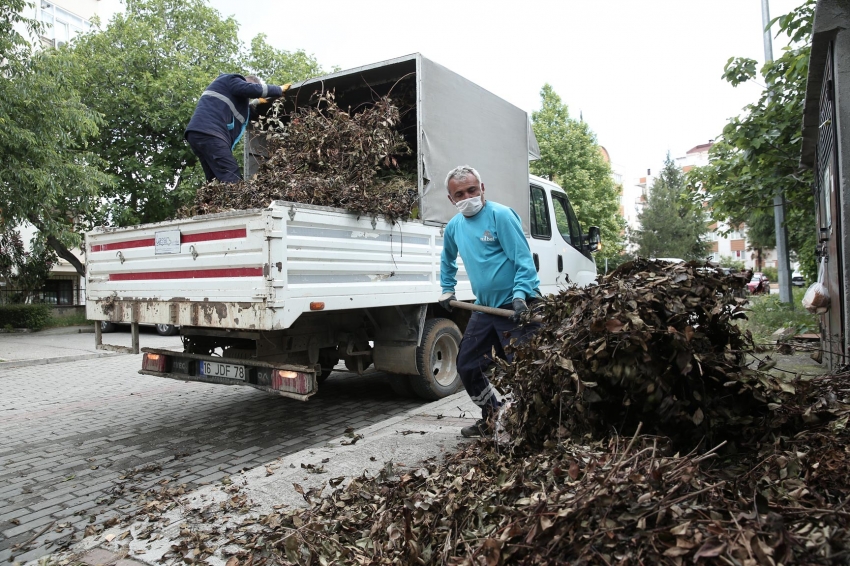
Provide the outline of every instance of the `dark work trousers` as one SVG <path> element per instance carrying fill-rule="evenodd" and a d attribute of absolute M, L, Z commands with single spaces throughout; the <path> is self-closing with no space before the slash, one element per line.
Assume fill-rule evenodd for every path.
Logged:
<path fill-rule="evenodd" d="M 186 137 L 192 150 L 199 159 L 207 180 L 217 179 L 225 183 L 234 183 L 242 181 L 238 165 L 227 142 L 215 136 L 193 131 L 189 131 Z"/>
<path fill-rule="evenodd" d="M 457 359 L 457 368 L 464 386 L 472 401 L 482 409 L 482 418 L 489 419 L 501 405 L 495 390 L 483 372 L 493 366 L 492 353 L 494 349 L 498 357 L 511 361 L 512 355 L 505 354 L 505 348 L 514 337 L 521 342 L 526 340 L 541 326 L 537 323 L 530 323 L 520 327 L 506 318 L 475 311 L 471 316 L 462 339 Z"/>

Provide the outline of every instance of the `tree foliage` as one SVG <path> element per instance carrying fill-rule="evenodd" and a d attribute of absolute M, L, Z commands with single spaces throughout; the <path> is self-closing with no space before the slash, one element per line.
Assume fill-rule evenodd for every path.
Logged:
<path fill-rule="evenodd" d="M 191 176 L 195 158 L 182 136 L 200 93 L 219 72 L 235 72 L 239 47 L 236 22 L 232 19 L 224 20 L 202 0 L 134 0 L 127 3 L 126 12 L 116 14 L 104 30 L 81 36 L 66 54 L 76 70 L 68 79 L 89 105 L 103 116 L 104 124 L 95 143 L 97 152 L 107 161 L 106 169 L 116 180 L 114 186 L 103 188 L 104 204 L 98 221 L 126 225 L 163 220 L 171 214 L 180 200 L 180 186 Z"/>
<path fill-rule="evenodd" d="M 8 0 L 0 6 L 0 231 L 30 222 L 39 230 L 36 245 L 47 244 L 82 273 L 82 264 L 68 249 L 79 244 L 79 237 L 74 228 L 74 221 L 90 212 L 96 203 L 101 188 L 109 186 L 109 178 L 101 172 L 102 161 L 90 145 L 101 123 L 99 115 L 84 104 L 76 91 L 69 87 L 65 79 L 70 70 L 68 63 L 53 50 L 34 54 L 28 40 L 18 30 L 22 28 L 35 37 L 39 27 L 38 23 L 23 16 L 22 11 L 28 4 L 20 0 Z"/>
<path fill-rule="evenodd" d="M 641 228 L 633 233 L 633 242 L 637 247 L 637 254 L 644 257 L 673 257 L 688 260 L 702 260 L 708 255 L 708 243 L 702 238 L 707 231 L 707 219 L 699 195 L 695 195 L 685 186 L 685 176 L 668 153 L 664 166 L 658 177 L 652 182 L 646 205 L 637 217 Z"/>
<path fill-rule="evenodd" d="M 261 77 L 270 84 L 283 84 L 290 82 L 299 81 L 324 74 L 324 70 L 315 58 L 302 50 L 291 51 L 279 50 L 268 44 L 266 34 L 261 33 L 253 38 L 243 60 L 243 66 L 252 73 Z"/>
<path fill-rule="evenodd" d="M 116 15 L 104 29 L 84 34 L 62 48 L 34 52 L 24 32 L 36 40 L 40 24 L 24 16 L 26 0 L 6 0 L 0 6 L 0 229 L 30 222 L 38 229 L 37 240 L 52 248 L 84 275 L 83 265 L 68 249 L 80 244 L 79 232 L 95 223 L 125 225 L 162 220 L 172 215 L 178 206 L 191 200 L 204 178 L 182 134 L 201 92 L 220 72 L 254 72 L 275 82 L 289 82 L 322 73 L 316 60 L 302 51 L 288 52 L 275 49 L 259 35 L 247 50 L 237 38 L 238 25 L 232 18 L 224 19 L 203 0 L 128 0 L 125 12 Z"/>
<path fill-rule="evenodd" d="M 27 303 L 32 293 L 43 287 L 56 260 L 56 254 L 52 249 L 44 247 L 43 242 L 37 242 L 30 251 L 27 251 L 19 232 L 14 228 L 8 228 L 0 233 L 0 278 L 5 284 L 7 289 L 17 291 L 14 295 L 7 297 L 8 302 Z"/>
<path fill-rule="evenodd" d="M 545 84 L 541 90 L 541 109 L 532 113 L 532 126 L 540 148 L 541 159 L 531 163 L 531 172 L 546 177 L 562 186 L 566 190 L 577 216 L 585 231 L 592 225 L 599 226 L 602 234 L 603 248 L 598 257 L 617 257 L 623 249 L 623 231 L 626 223 L 619 213 L 619 190 L 612 180 L 610 166 L 602 156 L 596 137 L 585 122 L 571 118 L 567 106 L 549 84 Z"/>
<path fill-rule="evenodd" d="M 116 14 L 104 29 L 83 35 L 56 54 L 70 67 L 63 80 L 103 121 L 92 147 L 103 161 L 105 171 L 114 181 L 101 183 L 97 209 L 90 217 L 92 222 L 122 226 L 163 220 L 173 215 L 177 208 L 191 200 L 204 178 L 195 156 L 182 137 L 201 92 L 219 73 L 256 73 L 273 82 L 290 82 L 320 73 L 321 69 L 316 60 L 301 51 L 291 52 L 278 50 L 268 44 L 263 36 L 257 36 L 248 50 L 237 38 L 238 24 L 231 18 L 224 18 L 204 0 L 129 0 L 123 13 Z"/>
<path fill-rule="evenodd" d="M 731 224 L 759 222 L 752 212 L 773 215 L 773 196 L 782 191 L 786 200 L 786 225 L 789 236 L 789 248 L 795 252 L 806 274 L 812 277 L 815 272 L 815 219 L 811 172 L 801 169 L 799 163 L 802 144 L 802 121 L 810 48 L 810 42 L 815 0 L 806 0 L 801 7 L 772 21 L 779 24 L 778 35 L 784 34 L 790 42 L 778 59 L 761 66 L 760 73 L 766 87 L 757 101 L 745 107 L 743 115 L 730 119 L 709 152 L 709 165 L 691 170 L 688 183 L 705 189 L 714 216 Z M 731 57 L 725 67 L 723 77 L 733 86 L 756 79 L 756 63 L 753 59 Z"/>

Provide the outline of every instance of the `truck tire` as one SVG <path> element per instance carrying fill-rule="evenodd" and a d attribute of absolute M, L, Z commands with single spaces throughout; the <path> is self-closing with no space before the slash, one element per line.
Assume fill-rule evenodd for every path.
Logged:
<path fill-rule="evenodd" d="M 174 325 L 168 324 L 156 324 L 155 327 L 157 334 L 164 336 L 171 336 L 177 334 L 178 330 Z"/>
<path fill-rule="evenodd" d="M 422 346 L 416 350 L 418 375 L 410 376 L 409 380 L 411 386 L 417 395 L 426 400 L 438 400 L 456 392 L 461 384 L 460 376 L 457 371 L 457 357 L 462 336 L 457 326 L 453 321 L 443 318 L 436 318 L 427 321 L 425 325 L 422 340 Z"/>
<path fill-rule="evenodd" d="M 117 327 L 114 323 L 107 321 L 101 321 L 100 324 L 102 333 L 110 333 L 115 331 Z"/>

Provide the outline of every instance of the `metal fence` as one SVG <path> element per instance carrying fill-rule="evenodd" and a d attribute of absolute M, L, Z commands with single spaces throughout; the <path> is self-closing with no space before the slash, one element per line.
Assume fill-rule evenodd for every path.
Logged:
<path fill-rule="evenodd" d="M 41 290 L 29 291 L 8 288 L 4 286 L 0 287 L 0 304 L 40 303 L 44 303 L 56 306 L 74 306 L 85 305 L 85 289 L 73 284 L 71 281 L 51 280 Z"/>

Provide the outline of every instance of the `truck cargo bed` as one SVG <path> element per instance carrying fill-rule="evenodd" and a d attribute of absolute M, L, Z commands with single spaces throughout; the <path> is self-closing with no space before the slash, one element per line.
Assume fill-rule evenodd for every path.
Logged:
<path fill-rule="evenodd" d="M 286 329 L 303 313 L 435 302 L 440 294 L 439 265 L 442 246 L 441 228 L 414 221 L 391 223 L 379 218 L 359 217 L 343 210 L 275 201 L 268 208 L 217 214 L 120 229 L 99 229 L 87 234 L 87 317 L 92 320 L 153 323 L 264 331 Z M 461 299 L 473 298 L 461 264 L 458 293 Z"/>

